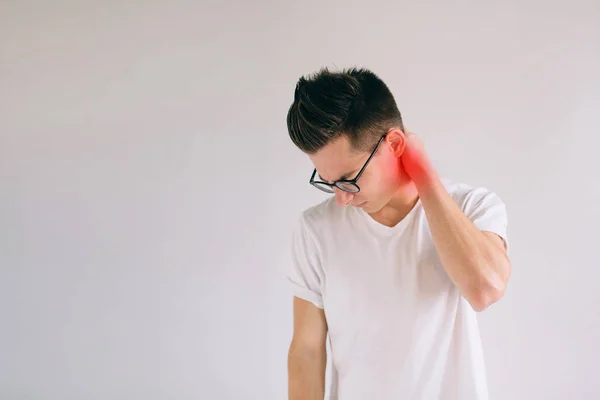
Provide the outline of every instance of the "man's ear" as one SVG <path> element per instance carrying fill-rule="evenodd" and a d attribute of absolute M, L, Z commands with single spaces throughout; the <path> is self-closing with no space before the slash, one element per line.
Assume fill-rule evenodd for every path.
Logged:
<path fill-rule="evenodd" d="M 405 151 L 406 145 L 406 136 L 403 131 L 397 128 L 394 128 L 389 131 L 387 135 L 385 140 L 390 147 L 395 157 L 400 158 Z"/>

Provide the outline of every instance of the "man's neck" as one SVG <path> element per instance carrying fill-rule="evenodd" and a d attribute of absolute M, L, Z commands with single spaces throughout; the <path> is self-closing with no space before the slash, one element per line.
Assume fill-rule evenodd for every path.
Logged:
<path fill-rule="evenodd" d="M 396 225 L 405 218 L 414 207 L 419 200 L 419 196 L 415 184 L 412 182 L 408 182 L 400 187 L 389 202 L 381 210 L 369 215 L 376 221 L 386 226 L 391 227 Z"/>

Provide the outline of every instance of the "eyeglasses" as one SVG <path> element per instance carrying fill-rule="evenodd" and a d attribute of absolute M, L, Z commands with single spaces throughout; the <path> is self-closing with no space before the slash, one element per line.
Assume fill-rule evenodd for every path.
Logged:
<path fill-rule="evenodd" d="M 330 183 L 322 181 L 314 181 L 317 172 L 315 168 L 311 177 L 309 183 L 319 189 L 327 193 L 334 193 L 334 186 L 345 192 L 353 193 L 357 193 L 360 191 L 360 187 L 356 183 L 375 154 L 379 146 L 383 140 L 387 135 L 383 135 L 379 140 L 375 148 L 372 152 L 367 160 L 355 178 L 350 180 L 343 179 Z"/>

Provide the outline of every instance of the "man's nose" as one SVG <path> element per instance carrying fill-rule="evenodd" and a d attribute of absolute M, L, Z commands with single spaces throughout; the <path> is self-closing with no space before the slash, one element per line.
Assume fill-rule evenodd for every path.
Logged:
<path fill-rule="evenodd" d="M 350 203 L 354 197 L 354 194 L 347 192 L 343 191 L 336 187 L 337 188 L 334 188 L 335 193 L 336 201 L 339 206 L 345 206 Z"/>

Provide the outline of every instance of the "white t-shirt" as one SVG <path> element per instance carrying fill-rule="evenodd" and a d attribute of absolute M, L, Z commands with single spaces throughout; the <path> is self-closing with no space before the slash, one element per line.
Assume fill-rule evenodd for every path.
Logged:
<path fill-rule="evenodd" d="M 331 381 L 328 399 L 351 400 L 435 399 L 452 400 L 488 399 L 486 375 L 476 313 L 450 280 L 441 263 L 420 201 L 400 223 L 391 228 L 378 223 L 360 208 L 338 206 L 333 197 L 304 211 L 294 232 L 292 249 L 293 263 L 288 276 L 295 296 L 311 302 L 324 311 L 328 325 L 331 354 Z M 507 218 L 505 205 L 497 195 L 484 188 L 474 188 L 461 183 L 444 181 L 445 187 L 469 219 L 480 229 L 497 233 L 508 244 L 506 236 Z"/>

